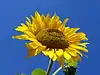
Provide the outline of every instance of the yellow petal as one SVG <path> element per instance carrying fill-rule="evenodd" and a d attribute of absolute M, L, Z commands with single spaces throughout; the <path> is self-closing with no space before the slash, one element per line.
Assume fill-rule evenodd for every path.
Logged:
<path fill-rule="evenodd" d="M 50 14 L 49 12 L 46 16 L 46 18 L 50 18 Z"/>
<path fill-rule="evenodd" d="M 35 14 L 35 18 L 40 22 L 41 22 L 41 16 L 40 15 L 36 10 Z"/>
<path fill-rule="evenodd" d="M 37 42 L 29 42 L 31 43 L 27 43 L 25 44 L 29 46 L 33 49 L 35 49 L 40 46 L 35 43 Z"/>
<path fill-rule="evenodd" d="M 50 50 L 48 54 L 51 59 L 53 58 L 54 53 L 54 49 L 53 49 L 51 50 Z"/>
<path fill-rule="evenodd" d="M 67 31 L 68 32 L 70 29 L 70 27 L 65 27 L 61 25 L 59 29 L 61 31 L 62 31 L 65 35 Z"/>
<path fill-rule="evenodd" d="M 46 49 L 42 47 L 37 47 L 35 54 L 35 55 L 39 54 L 44 50 Z"/>
<path fill-rule="evenodd" d="M 35 50 L 28 49 L 28 56 L 27 54 L 26 58 L 29 58 L 36 55 L 35 52 L 37 51 Z"/>
<path fill-rule="evenodd" d="M 83 52 L 87 52 L 89 51 L 85 48 L 80 46 L 74 45 L 70 45 L 70 47 L 80 50 L 85 51 Z"/>
<path fill-rule="evenodd" d="M 61 57 L 63 54 L 63 50 L 61 49 L 56 49 L 55 51 L 58 57 Z"/>
<path fill-rule="evenodd" d="M 87 46 L 85 45 L 90 44 L 86 42 L 84 43 L 79 43 L 78 45 L 82 46 L 87 48 Z"/>
<path fill-rule="evenodd" d="M 58 61 L 63 68 L 64 66 L 64 60 L 63 56 L 61 57 L 56 58 L 58 59 Z"/>
<path fill-rule="evenodd" d="M 87 58 L 89 57 L 85 54 L 82 55 L 85 56 Z"/>
<path fill-rule="evenodd" d="M 32 24 L 27 21 L 26 22 L 26 24 L 28 27 L 28 29 L 31 25 Z"/>
<path fill-rule="evenodd" d="M 61 25 L 61 21 L 59 17 L 59 16 L 56 15 L 56 12 L 53 17 L 52 15 L 52 18 L 50 20 L 49 27 L 52 28 L 57 28 L 58 29 Z"/>
<path fill-rule="evenodd" d="M 46 47 L 45 46 L 41 46 L 38 44 L 36 43 L 38 42 L 29 42 L 31 43 L 27 43 L 25 44 L 28 49 L 29 55 L 30 56 L 34 55 L 33 56 L 39 55 L 38 54 L 42 51 L 46 49 Z"/>
<path fill-rule="evenodd" d="M 71 28 L 67 26 L 66 28 L 63 24 L 61 25 L 59 25 L 61 26 L 57 29 L 63 32 L 65 35 L 67 31 L 68 32 L 70 29 Z M 61 23 L 62 23 L 62 22 L 61 21 Z"/>
<path fill-rule="evenodd" d="M 74 33 L 80 29 L 81 28 L 70 28 L 69 32 L 68 30 L 66 30 L 67 32 L 66 31 L 65 35 L 70 38 Z"/>
<path fill-rule="evenodd" d="M 32 23 L 33 25 L 34 23 L 35 17 L 31 15 Z"/>
<path fill-rule="evenodd" d="M 30 36 L 34 37 L 34 34 L 31 32 L 34 32 L 35 29 L 31 27 L 33 26 L 31 25 L 26 26 L 24 23 L 21 23 L 21 26 L 19 26 L 14 30 L 22 32 Z"/>
<path fill-rule="evenodd" d="M 44 24 L 40 15 L 36 10 L 35 14 L 35 18 L 37 22 L 42 29 L 44 28 Z"/>
<path fill-rule="evenodd" d="M 48 52 L 50 49 L 49 48 L 44 51 L 41 52 L 46 56 L 48 56 Z"/>
<path fill-rule="evenodd" d="M 35 37 L 29 37 L 29 36 L 25 34 L 21 34 L 23 35 L 12 36 L 12 38 L 16 38 L 22 40 L 28 40 L 33 41 L 37 41 Z"/>
<path fill-rule="evenodd" d="M 23 31 L 25 32 L 23 33 L 30 32 L 34 34 L 35 28 L 34 29 L 29 18 L 27 16 L 28 21 L 26 21 L 26 24 L 22 23 L 20 24 L 22 25 L 26 25 L 27 26 L 27 30 Z"/>
<path fill-rule="evenodd" d="M 65 28 L 64 25 L 62 25 L 57 29 L 59 30 L 63 32 L 64 32 L 65 32 Z M 65 34 L 66 33 L 64 33 L 64 34 Z"/>
<path fill-rule="evenodd" d="M 73 56 L 77 56 L 77 54 L 81 55 L 82 56 L 84 55 L 78 50 L 74 48 L 69 47 L 66 51 L 68 51 L 68 49 L 74 53 L 69 53 Z"/>
<path fill-rule="evenodd" d="M 71 55 L 69 54 L 65 51 L 64 54 L 64 56 L 68 61 L 71 57 Z"/>
<path fill-rule="evenodd" d="M 27 17 L 26 16 L 27 21 L 31 24 L 31 20 Z"/>
<path fill-rule="evenodd" d="M 34 48 L 34 46 L 38 46 L 42 48 L 43 48 L 43 50 L 47 47 L 43 45 L 39 42 L 37 41 L 33 42 L 31 44 Z"/>
<path fill-rule="evenodd" d="M 67 22 L 68 22 L 69 18 L 67 18 L 63 21 L 62 25 L 63 23 L 64 27 Z"/>
<path fill-rule="evenodd" d="M 70 37 L 69 39 L 70 41 L 74 41 L 79 40 L 79 41 L 84 40 L 88 40 L 88 38 L 86 38 L 86 34 L 82 32 L 78 33 L 77 33 Z"/>
<path fill-rule="evenodd" d="M 50 28 L 50 14 L 49 13 L 45 16 L 47 17 L 43 16 L 43 20 L 45 27 L 46 28 Z"/>
<path fill-rule="evenodd" d="M 51 57 L 49 58 L 53 59 L 54 53 L 54 49 L 50 49 L 47 51 L 48 50 L 42 51 L 45 55 Z"/>
<path fill-rule="evenodd" d="M 75 56 L 74 58 L 73 56 L 74 62 L 76 60 L 77 61 L 81 61 L 81 57 L 79 56 Z"/>
<path fill-rule="evenodd" d="M 23 25 L 17 27 L 15 30 L 17 31 L 24 32 L 28 31 L 28 28 L 25 24 L 21 24 Z"/>
<path fill-rule="evenodd" d="M 84 56 L 83 55 L 80 51 L 76 50 L 76 51 L 80 56 Z"/>
<path fill-rule="evenodd" d="M 67 29 L 68 32 L 69 28 L 70 27 L 65 27 L 66 22 L 70 19 L 68 18 L 66 18 L 63 22 L 63 23 L 59 21 L 61 25 L 60 24 L 59 28 L 57 28 L 65 34 Z M 61 24 L 61 23 L 62 23 L 63 24 Z"/>
<path fill-rule="evenodd" d="M 77 53 L 75 51 L 69 50 L 71 51 L 67 51 L 70 55 L 75 56 L 77 56 Z"/>
<path fill-rule="evenodd" d="M 69 60 L 67 60 L 67 64 L 70 66 L 77 67 L 78 64 L 80 60 L 79 58 L 81 57 L 77 56 L 75 57 L 73 57 Z"/>
<path fill-rule="evenodd" d="M 69 38 L 73 36 L 75 33 L 76 35 L 76 32 L 81 28 L 71 28 L 71 32 L 70 30 L 69 34 L 67 34 L 68 39 Z"/>
<path fill-rule="evenodd" d="M 56 61 L 57 57 L 57 56 L 54 52 L 53 59 L 52 57 L 53 61 Z"/>
<path fill-rule="evenodd" d="M 28 49 L 28 54 L 27 58 L 34 56 L 38 55 L 36 53 L 36 49 L 34 49 L 28 44 L 26 44 L 26 46 Z"/>
<path fill-rule="evenodd" d="M 55 26 L 53 23 L 56 17 L 56 12 L 53 17 L 52 15 L 52 18 L 50 19 L 50 23 L 49 27 L 52 28 L 56 27 Z"/>
<path fill-rule="evenodd" d="M 49 49 L 49 48 L 46 50 L 41 52 L 46 56 L 50 56 L 48 57 L 54 61 L 56 61 L 57 57 L 58 56 L 54 53 L 54 49 Z"/>

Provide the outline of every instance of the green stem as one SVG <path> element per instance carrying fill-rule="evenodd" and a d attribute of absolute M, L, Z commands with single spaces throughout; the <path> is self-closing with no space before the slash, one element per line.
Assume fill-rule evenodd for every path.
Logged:
<path fill-rule="evenodd" d="M 50 59 L 47 71 L 46 75 L 49 75 L 53 64 L 53 60 Z"/>
<path fill-rule="evenodd" d="M 56 75 L 62 68 L 63 67 L 59 67 L 52 75 Z"/>
<path fill-rule="evenodd" d="M 64 71 L 64 74 L 67 75 L 75 75 L 76 73 L 76 67 L 70 66 L 71 67 L 66 67 Z"/>
<path fill-rule="evenodd" d="M 55 75 L 62 69 L 64 68 L 60 67 L 51 75 Z M 68 65 L 64 66 L 67 67 L 67 66 Z"/>

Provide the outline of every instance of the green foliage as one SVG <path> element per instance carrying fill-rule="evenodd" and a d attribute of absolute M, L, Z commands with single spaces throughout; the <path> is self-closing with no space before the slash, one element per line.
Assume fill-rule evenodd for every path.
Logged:
<path fill-rule="evenodd" d="M 65 63 L 70 66 L 77 67 L 79 62 L 78 60 L 70 61 L 72 60 L 65 60 Z"/>
<path fill-rule="evenodd" d="M 40 68 L 33 70 L 31 75 L 46 75 L 46 71 Z"/>
<path fill-rule="evenodd" d="M 46 75 L 46 71 L 40 68 L 36 68 L 38 69 L 33 70 L 31 74 L 32 75 Z M 16 75 L 27 75 L 22 73 L 21 74 L 17 73 L 16 73 Z"/>
<path fill-rule="evenodd" d="M 22 74 L 16 73 L 16 75 L 25 75 L 27 74 Z"/>
<path fill-rule="evenodd" d="M 23 75 L 27 75 L 25 74 L 20 74 Z"/>

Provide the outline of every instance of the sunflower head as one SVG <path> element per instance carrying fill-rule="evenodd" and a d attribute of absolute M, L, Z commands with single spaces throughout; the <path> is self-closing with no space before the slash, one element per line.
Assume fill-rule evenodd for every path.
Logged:
<path fill-rule="evenodd" d="M 20 23 L 22 24 L 15 29 L 15 30 L 23 33 L 23 34 L 15 36 L 12 37 L 15 38 L 23 40 L 30 40 L 30 42 L 25 44 L 28 49 L 28 57 L 35 56 L 39 54 L 40 53 L 42 53 L 47 56 L 54 61 L 58 60 L 57 61 L 62 65 L 64 65 L 64 60 L 66 59 L 67 61 L 71 61 L 72 63 L 78 61 L 82 59 L 79 57 L 85 55 L 81 51 L 88 52 L 86 44 L 87 45 L 89 43 L 85 42 L 81 42 L 84 40 L 88 40 L 85 33 L 81 32 L 76 32 L 81 28 L 71 28 L 67 26 L 66 27 L 66 22 L 70 19 L 68 18 L 67 18 L 62 22 L 59 17 L 55 13 L 51 18 L 50 14 L 45 15 L 47 16 L 41 15 L 36 11 L 34 16 L 33 17 L 32 15 L 30 20 L 27 16 L 26 18 L 27 18 L 26 24 L 22 23 Z"/>
<path fill-rule="evenodd" d="M 64 35 L 60 30 L 56 29 L 45 29 L 41 31 L 36 35 L 38 41 L 40 42 L 48 48 L 50 48 L 57 49 L 55 48 L 60 49 L 61 48 L 62 49 L 67 48 L 69 44 L 68 43 L 68 42 L 64 36 Z"/>

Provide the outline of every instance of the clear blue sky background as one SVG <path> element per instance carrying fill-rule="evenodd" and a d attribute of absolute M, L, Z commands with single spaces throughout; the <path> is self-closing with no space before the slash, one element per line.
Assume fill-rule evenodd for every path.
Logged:
<path fill-rule="evenodd" d="M 30 75 L 32 70 L 36 68 L 42 68 L 46 70 L 48 63 L 48 58 L 41 55 L 36 57 L 28 58 L 30 59 L 25 59 L 25 58 L 27 55 L 27 50 L 25 46 L 24 45 L 25 41 L 16 40 L 11 38 L 13 34 L 14 35 L 19 34 L 19 33 L 13 30 L 16 26 L 18 26 L 21 22 L 25 22 L 26 19 L 24 18 L 27 16 L 33 15 L 33 14 L 36 10 L 40 12 L 40 13 L 47 14 L 49 11 L 51 15 L 52 14 L 55 12 L 60 16 L 62 20 L 67 17 L 70 17 L 70 19 L 68 23 L 70 27 L 80 27 L 81 29 L 80 31 L 87 33 L 89 39 L 90 45 L 88 45 L 89 52 L 87 55 L 89 56 L 88 60 L 87 58 L 83 58 L 83 60 L 80 64 L 78 70 L 78 74 L 76 75 L 99 75 L 100 73 L 100 51 L 100 29 L 100 1 L 98 0 L 0 0 L 0 75 L 15 75 L 17 71 L 18 72 L 26 73 L 26 74 Z M 58 67 L 56 63 L 55 63 L 53 67 L 55 69 Z M 62 75 L 61 73 L 58 75 Z"/>

